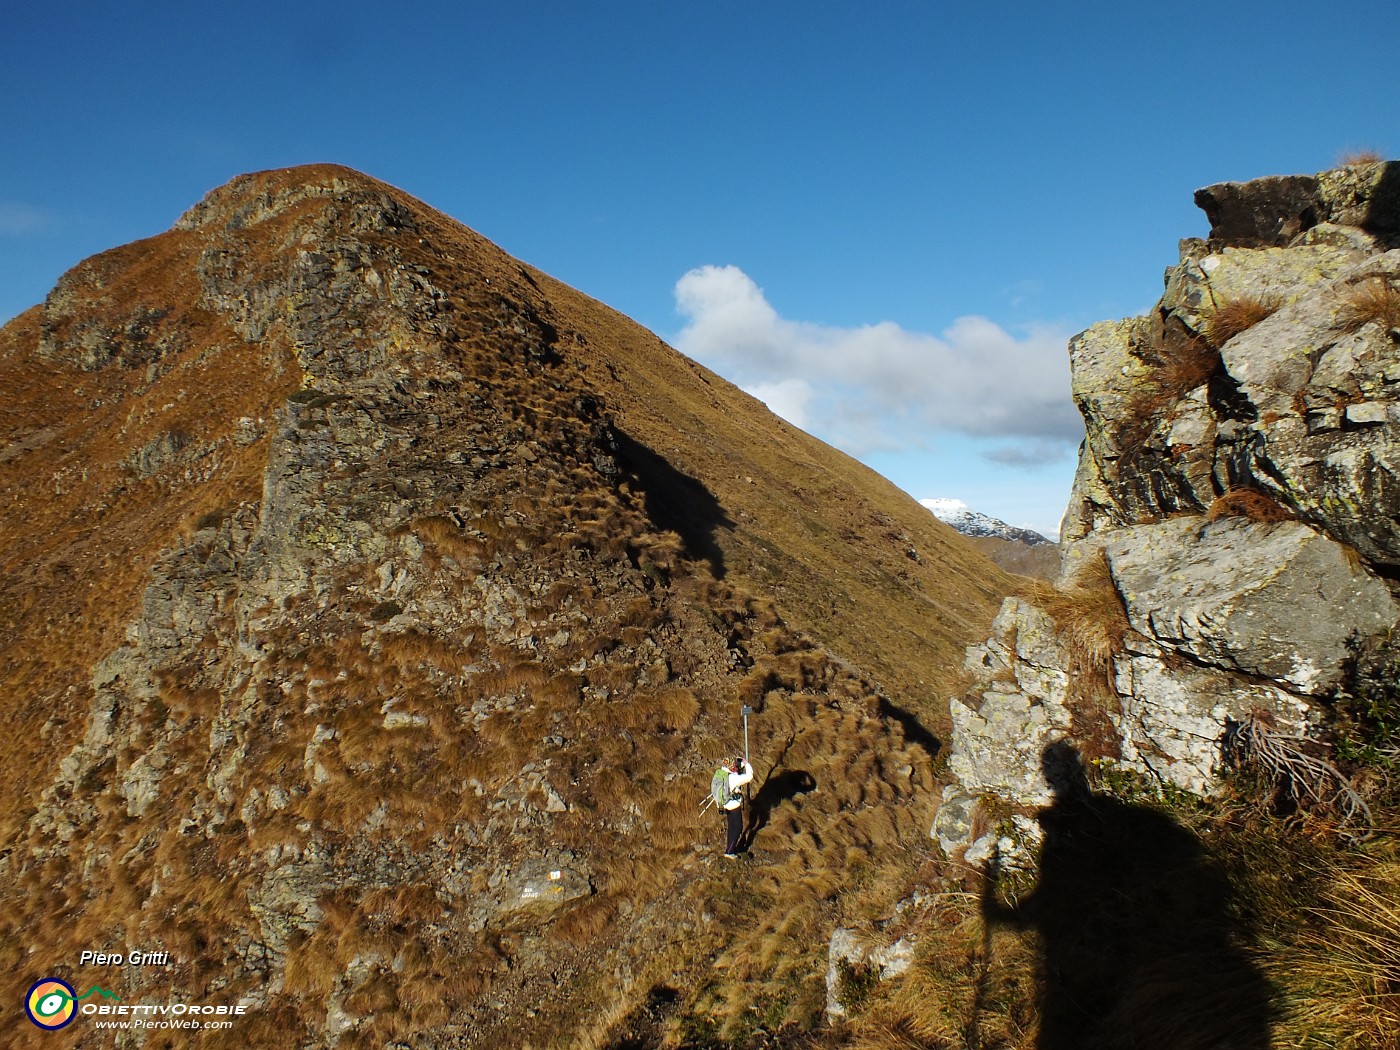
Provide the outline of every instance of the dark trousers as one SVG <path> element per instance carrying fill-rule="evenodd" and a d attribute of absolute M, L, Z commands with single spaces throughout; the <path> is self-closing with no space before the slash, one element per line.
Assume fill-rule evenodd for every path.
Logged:
<path fill-rule="evenodd" d="M 731 854 L 738 853 L 744 827 L 743 807 L 739 806 L 732 809 L 726 810 L 727 828 L 727 843 L 725 852 Z"/>

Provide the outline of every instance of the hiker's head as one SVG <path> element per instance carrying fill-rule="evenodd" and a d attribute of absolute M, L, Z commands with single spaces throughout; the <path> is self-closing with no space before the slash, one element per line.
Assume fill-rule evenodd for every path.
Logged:
<path fill-rule="evenodd" d="M 735 773 L 741 773 L 743 769 L 743 761 L 742 757 L 736 757 L 730 764 L 730 770 Z"/>

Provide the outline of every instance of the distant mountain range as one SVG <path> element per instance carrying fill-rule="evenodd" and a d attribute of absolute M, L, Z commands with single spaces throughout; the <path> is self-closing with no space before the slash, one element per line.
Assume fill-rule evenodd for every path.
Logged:
<path fill-rule="evenodd" d="M 993 538 L 1011 540 L 1031 546 L 1038 546 L 1054 542 L 1036 531 L 1017 527 L 972 509 L 963 501 L 950 498 L 933 498 L 918 501 L 939 519 L 964 535 L 976 538 Z"/>

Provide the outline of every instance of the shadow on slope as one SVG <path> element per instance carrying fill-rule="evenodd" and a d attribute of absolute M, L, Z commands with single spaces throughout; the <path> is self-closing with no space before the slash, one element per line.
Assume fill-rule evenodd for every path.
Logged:
<path fill-rule="evenodd" d="M 620 430 L 614 429 L 620 465 L 633 479 L 644 496 L 647 515 L 660 528 L 680 535 L 687 557 L 707 560 L 714 578 L 723 580 L 725 573 L 724 554 L 714 535 L 717 528 L 733 529 L 734 523 L 727 515 L 714 495 L 698 480 L 677 470 L 666 459 Z"/>
<path fill-rule="evenodd" d="M 1269 1050 L 1271 986 L 1247 956 L 1253 934 L 1239 915 L 1233 887 L 1194 834 L 1153 808 L 1129 804 L 1091 791 L 1076 751 L 1064 742 L 1045 750 L 1042 764 L 1056 799 L 1037 816 L 1044 833 L 1037 886 L 1007 906 L 998 896 L 996 864 L 990 868 L 981 899 L 985 921 L 1036 930 L 1042 951 L 1039 979 L 1040 1029 L 1037 1050 L 1191 1050 L 1229 1046 L 1235 1050 Z"/>
<path fill-rule="evenodd" d="M 900 724 L 906 741 L 920 747 L 931 761 L 936 760 L 942 749 L 942 743 L 913 713 L 895 704 L 882 696 L 879 701 L 879 713 L 883 718 L 892 719 Z"/>
<path fill-rule="evenodd" d="M 760 831 L 770 822 L 773 811 L 784 802 L 817 789 L 817 780 L 808 770 L 795 770 L 772 771 L 751 801 L 747 827 L 741 840 L 741 849 L 747 851 Z"/>

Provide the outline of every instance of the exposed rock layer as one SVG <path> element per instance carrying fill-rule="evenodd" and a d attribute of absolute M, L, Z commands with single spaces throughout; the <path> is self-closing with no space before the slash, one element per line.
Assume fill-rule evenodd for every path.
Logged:
<path fill-rule="evenodd" d="M 1043 804 L 1052 791 L 1030 752 L 1063 735 L 1121 767 L 1193 792 L 1210 792 L 1218 781 L 1227 726 L 1253 717 L 1293 735 L 1321 737 L 1329 697 L 1346 684 L 1356 646 L 1389 633 L 1400 614 L 1393 594 L 1400 558 L 1400 248 L 1400 164 L 1367 164 L 1311 176 L 1212 186 L 1196 194 L 1212 223 L 1210 239 L 1182 241 L 1180 263 L 1166 273 L 1166 292 L 1151 315 L 1095 325 L 1071 342 L 1072 385 L 1088 431 L 1062 533 L 1062 594 L 1091 578 L 1121 610 L 1129 628 L 1111 653 L 1107 688 L 1086 680 L 1074 640 L 1095 614 L 1058 599 L 1058 623 L 1023 601 L 1004 604 L 993 640 L 970 651 L 968 665 L 979 680 L 969 696 L 956 701 L 951 766 L 956 776 L 933 832 L 947 850 L 962 849 L 974 835 L 979 797 L 1027 807 Z M 1089 694 L 1111 711 L 1112 740 L 1086 741 L 1081 730 Z M 1070 689 L 1045 689 L 1044 682 L 1075 669 Z M 1059 648 L 1021 643 L 1023 635 L 1059 638 Z"/>

